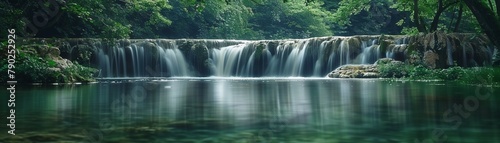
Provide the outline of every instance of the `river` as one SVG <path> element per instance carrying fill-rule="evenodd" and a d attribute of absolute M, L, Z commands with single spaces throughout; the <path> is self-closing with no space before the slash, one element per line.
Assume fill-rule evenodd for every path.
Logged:
<path fill-rule="evenodd" d="M 189 78 L 166 78 L 161 80 L 145 81 L 124 80 L 103 82 L 92 84 L 49 86 L 17 86 L 16 91 L 16 136 L 11 136 L 4 127 L 0 136 L 0 142 L 53 142 L 57 141 L 82 142 L 191 142 L 199 143 L 220 142 L 310 142 L 326 143 L 391 142 L 437 141 L 470 143 L 481 142 L 500 142 L 500 122 L 499 94 L 500 88 L 467 85 L 439 82 L 424 82 L 416 81 L 408 82 L 373 79 L 336 79 L 314 78 L 240 78 L 234 77 L 218 78 L 214 77 L 198 78 Z M 9 96 L 0 96 L 1 101 L 7 102 Z M 7 110 L 1 109 L 0 115 L 8 115 Z M 0 123 L 7 124 L 5 117 Z"/>

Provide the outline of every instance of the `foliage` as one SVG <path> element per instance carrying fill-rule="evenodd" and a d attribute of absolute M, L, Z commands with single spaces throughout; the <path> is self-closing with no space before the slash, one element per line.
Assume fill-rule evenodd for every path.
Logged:
<path fill-rule="evenodd" d="M 396 64 L 388 63 L 378 65 L 379 72 L 381 77 L 386 78 L 402 78 L 412 80 L 439 80 L 446 81 L 457 82 L 465 84 L 500 84 L 500 68 L 485 67 L 481 67 L 465 68 L 456 66 L 445 69 L 429 69 L 422 65 Z"/>
<path fill-rule="evenodd" d="M 254 11 L 254 17 L 250 19 L 253 29 L 257 29 L 262 32 L 266 39 L 300 38 L 324 36 L 328 36 L 333 34 L 329 26 L 333 21 L 332 14 L 321 7 L 322 2 L 312 2 L 307 4 L 300 0 L 292 0 L 286 3 L 278 1 L 271 1 L 255 6 Z"/>
<path fill-rule="evenodd" d="M 73 63 L 75 64 L 71 66 L 62 70 L 61 73 L 65 78 L 63 82 L 72 82 L 76 81 L 81 82 L 90 82 L 95 81 L 94 76 L 94 72 L 95 74 L 97 70 L 93 68 L 83 66 L 77 63 Z"/>
<path fill-rule="evenodd" d="M 422 65 L 418 65 L 416 66 L 408 66 L 410 67 L 409 76 L 410 79 L 421 80 L 437 79 L 436 75 L 434 71 L 434 70 L 426 68 L 426 67 Z"/>
<path fill-rule="evenodd" d="M 409 27 L 405 27 L 412 29 L 407 29 L 403 32 L 404 34 L 409 33 L 413 34 L 420 23 L 424 27 L 424 31 L 418 30 L 420 32 L 432 32 L 436 30 L 452 32 L 478 32 L 480 29 L 479 25 L 469 9 L 463 7 L 465 7 L 461 0 L 435 0 L 431 1 L 427 0 L 418 0 L 418 5 L 416 10 L 414 0 L 400 0 L 393 3 L 392 8 L 396 8 L 398 11 L 405 12 L 409 12 L 408 16 L 400 20 L 399 24 L 403 25 L 404 23 L 411 24 L 413 28 Z M 436 22 L 436 29 L 431 29 L 433 26 L 433 22 Z M 416 14 L 417 10 L 418 19 L 415 19 L 414 15 Z M 459 10 L 461 6 L 463 11 Z"/>
<path fill-rule="evenodd" d="M 413 27 L 404 27 L 401 32 L 401 34 L 408 35 L 415 35 L 419 34 L 419 32 L 417 28 Z"/>
<path fill-rule="evenodd" d="M 461 83 L 468 84 L 499 84 L 500 82 L 500 68 L 482 67 L 473 67 L 475 68 L 471 68 L 464 70 L 457 80 Z"/>
<path fill-rule="evenodd" d="M 201 13 L 196 17 L 203 22 L 198 26 L 201 28 L 198 37 L 201 38 L 224 39 L 258 39 L 262 38 L 259 32 L 255 31 L 250 27 L 251 25 L 248 20 L 253 14 L 250 8 L 246 7 L 244 4 L 237 2 L 233 2 L 227 3 L 219 1 L 207 1 L 205 7 Z"/>
<path fill-rule="evenodd" d="M 15 75 L 16 80 L 21 83 L 36 83 L 71 82 L 85 82 L 94 81 L 93 75 L 96 71 L 96 69 L 85 67 L 80 65 L 76 63 L 68 67 L 61 70 L 54 70 L 57 68 L 57 64 L 54 60 L 42 58 L 31 50 L 18 50 L 21 52 L 17 52 L 16 59 L 15 67 L 13 70 L 16 72 Z M 8 64 L 3 64 L 0 68 L 0 72 L 7 73 L 8 68 Z M 1 58 L 0 63 L 8 63 L 6 59 L 2 54 Z M 2 82 L 7 80 L 5 75 L 0 78 Z M 3 47 L 2 50 L 6 50 Z"/>
<path fill-rule="evenodd" d="M 82 0 L 62 1 L 56 0 L 60 9 L 56 15 L 50 17 L 47 25 L 38 28 L 39 32 L 34 36 L 44 38 L 55 37 L 126 38 L 200 38 L 223 39 L 272 39 L 301 38 L 338 35 L 379 34 L 417 34 L 421 32 L 430 32 L 429 28 L 434 27 L 438 30 L 450 32 L 478 32 L 485 31 L 480 25 L 471 11 L 462 0 L 418 0 L 418 4 L 411 0 L 288 0 L 165 0 L 156 1 L 148 0 Z M 7 0 L 0 2 L 0 12 L 4 19 L 0 24 L 3 29 L 12 28 L 21 29 L 28 24 L 17 19 L 24 17 L 31 21 L 35 13 L 44 8 L 36 1 L 23 1 Z M 480 0 L 494 11 L 497 5 L 496 1 Z M 422 31 L 418 25 L 422 25 L 429 31 Z M 42 5 L 51 5 L 46 1 L 42 1 Z M 6 31 L 1 31 L 2 35 L 6 35 Z M 417 20 L 413 17 L 418 14 Z M 418 13 L 414 7 L 418 8 Z"/>
<path fill-rule="evenodd" d="M 16 29 L 20 29 L 23 25 L 22 24 L 17 21 L 19 21 L 19 17 L 22 17 L 22 13 L 23 13 L 22 9 L 18 8 L 19 9 L 13 8 L 17 5 L 12 5 L 8 2 L 10 1 L 0 1 L 0 13 L 2 21 L 1 19 L 0 22 L 0 39 L 4 39 L 8 38 L 5 36 L 9 34 L 8 33 L 7 29 L 12 29 L 12 28 Z"/>
<path fill-rule="evenodd" d="M 360 12 L 364 10 L 367 11 L 370 9 L 370 0 L 364 0 L 350 1 L 344 0 L 339 3 L 340 7 L 337 9 L 333 16 L 335 22 L 339 24 L 339 26 L 343 26 L 351 24 L 349 20 L 349 18 L 353 15 L 359 14 Z"/>
<path fill-rule="evenodd" d="M 82 27 L 87 27 L 92 31 L 82 31 L 86 34 L 81 36 L 90 36 L 97 35 L 102 38 L 117 38 L 140 37 L 148 35 L 147 37 L 154 36 L 155 30 L 171 23 L 172 22 L 160 13 L 165 9 L 172 8 L 166 1 L 160 1 L 140 0 L 115 2 L 104 0 L 93 0 L 89 1 L 85 0 L 77 0 L 68 2 L 65 7 L 61 8 L 67 13 L 67 18 L 80 20 L 79 22 Z"/>
<path fill-rule="evenodd" d="M 28 20 L 27 22 L 33 23 L 33 16 L 43 14 L 46 19 L 38 18 L 38 20 L 47 20 L 47 24 L 43 24 L 36 27 L 38 31 L 34 37 L 81 37 L 104 38 L 123 38 L 154 37 L 159 29 L 167 26 L 172 22 L 162 13 L 166 10 L 171 8 L 167 1 L 135 0 L 131 1 L 127 0 L 114 1 L 102 0 L 83 0 L 61 1 L 55 0 L 56 4 L 50 3 L 50 1 L 20 1 L 9 0 L 0 2 L 1 7 L 0 13 L 7 16 L 7 20 L 0 23 L 2 25 L 6 25 L 10 28 L 22 29 L 29 24 L 18 19 L 23 17 Z M 45 13 L 44 8 L 52 10 L 57 9 L 54 13 Z"/>
<path fill-rule="evenodd" d="M 49 81 L 60 82 L 60 79 L 58 79 L 58 75 L 54 72 L 51 72 L 48 68 L 52 67 L 51 66 L 51 65 L 40 58 L 24 53 L 19 53 L 16 57 L 15 69 L 13 69 L 16 73 L 15 72 L 15 77 L 18 82 L 40 82 Z M 6 64 L 1 69 L 2 73 L 6 73 L 7 68 Z M 5 60 L 1 62 L 3 63 L 7 63 L 6 62 Z"/>
<path fill-rule="evenodd" d="M 381 63 L 377 64 L 378 69 L 380 74 L 379 73 L 380 77 L 387 78 L 398 78 L 407 77 L 410 71 L 410 66 L 400 62 L 389 62 L 387 63 Z"/>
<path fill-rule="evenodd" d="M 420 57 L 416 51 L 409 51 L 410 53 L 409 57 L 405 63 L 401 62 L 397 62 L 385 59 L 381 59 L 377 61 L 377 66 L 379 71 L 379 75 L 384 78 L 402 78 L 412 80 L 437 80 L 457 82 L 467 84 L 496 84 L 500 83 L 500 67 L 477 67 L 469 68 L 459 67 L 455 62 L 455 66 L 450 67 L 445 69 L 431 69 L 424 65 Z"/>

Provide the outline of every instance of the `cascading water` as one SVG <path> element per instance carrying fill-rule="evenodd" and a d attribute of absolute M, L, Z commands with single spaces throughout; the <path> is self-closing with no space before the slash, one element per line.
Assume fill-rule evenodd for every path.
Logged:
<path fill-rule="evenodd" d="M 447 62 L 448 66 L 453 66 L 453 55 L 452 57 L 453 52 L 453 48 L 449 38 L 446 38 L 447 55 Z"/>
<path fill-rule="evenodd" d="M 230 76 L 251 77 L 260 77 L 264 76 L 271 77 L 279 76 L 283 77 L 294 76 L 306 77 L 315 76 L 320 77 L 324 76 L 339 66 L 347 64 L 371 64 L 380 58 L 393 56 L 391 51 L 382 46 L 377 43 L 377 37 L 371 37 L 362 39 L 354 37 L 322 37 L 318 38 L 289 40 L 261 40 L 263 41 L 223 40 L 139 40 L 122 44 L 107 48 L 99 48 L 97 56 L 101 72 L 100 77 L 159 77 L 182 76 L 219 76 L 226 77 Z"/>
<path fill-rule="evenodd" d="M 189 75 L 185 59 L 180 51 L 173 42 L 171 42 L 161 45 L 152 45 L 151 43 L 142 42 L 124 46 L 118 46 L 107 49 L 99 49 L 98 54 L 99 64 L 101 71 L 100 73 L 101 77 L 142 77 L 149 76 L 153 77 L 176 76 L 187 76 Z"/>

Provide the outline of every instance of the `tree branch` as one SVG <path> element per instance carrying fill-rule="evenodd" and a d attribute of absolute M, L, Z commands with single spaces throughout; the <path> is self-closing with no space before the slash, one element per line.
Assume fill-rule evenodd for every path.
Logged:
<path fill-rule="evenodd" d="M 453 5 L 454 5 L 460 2 L 459 0 L 452 2 L 448 4 L 443 7 L 444 10 L 448 8 Z"/>
<path fill-rule="evenodd" d="M 476 18 L 480 25 L 482 29 L 486 34 L 490 40 L 494 43 L 497 48 L 500 48 L 500 21 L 499 17 L 494 14 L 493 10 L 489 9 L 488 7 L 483 5 L 480 1 L 474 0 L 463 0 L 468 7 Z M 496 2 L 499 2 L 500 0 L 496 0 Z"/>
<path fill-rule="evenodd" d="M 493 5 L 491 0 L 488 0 L 490 8 L 493 10 L 494 10 Z"/>
<path fill-rule="evenodd" d="M 443 0 L 439 0 L 438 3 L 438 8 L 436 14 L 434 16 L 432 24 L 431 22 L 431 27 L 429 31 L 430 32 L 436 31 L 438 27 L 439 19 L 441 15 L 446 9 L 455 4 L 459 2 L 460 1 L 455 1 L 451 3 L 445 5 L 443 4 Z"/>

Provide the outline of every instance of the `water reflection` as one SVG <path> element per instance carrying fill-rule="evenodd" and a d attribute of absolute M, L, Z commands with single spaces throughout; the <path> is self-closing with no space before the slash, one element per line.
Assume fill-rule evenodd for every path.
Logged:
<path fill-rule="evenodd" d="M 140 141 L 155 142 L 263 142 L 402 142 L 412 142 L 416 139 L 422 140 L 432 138 L 432 131 L 437 128 L 444 129 L 448 142 L 499 142 L 498 133 L 499 124 L 495 122 L 499 119 L 498 97 L 492 96 L 487 100 L 480 100 L 478 111 L 470 112 L 469 118 L 463 118 L 460 129 L 450 129 L 454 122 L 445 122 L 442 115 L 455 104 L 463 104 L 465 97 L 476 94 L 474 87 L 450 84 L 414 82 L 390 82 L 375 80 L 276 79 L 231 79 L 201 78 L 199 79 L 176 79 L 148 82 L 112 83 L 101 83 L 93 85 L 81 85 L 50 87 L 24 87 L 18 92 L 17 123 L 22 141 L 81 140 L 111 142 L 136 142 Z M 1 140 L 16 140 L 3 134 Z M 8 100 L 3 95 L 1 100 Z M 493 94 L 498 93 L 498 87 Z M 1 111 L 2 115 L 7 112 Z"/>

